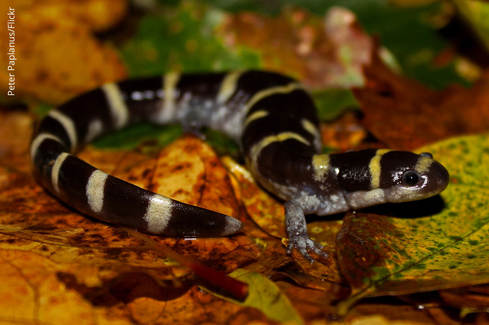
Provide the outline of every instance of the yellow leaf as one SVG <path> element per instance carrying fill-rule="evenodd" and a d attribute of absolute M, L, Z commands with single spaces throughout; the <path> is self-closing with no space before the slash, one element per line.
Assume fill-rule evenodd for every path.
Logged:
<path fill-rule="evenodd" d="M 243 306 L 253 307 L 259 309 L 270 319 L 286 324 L 303 324 L 304 322 L 299 314 L 292 305 L 287 297 L 280 290 L 275 283 L 259 273 L 248 271 L 244 269 L 237 269 L 229 275 L 244 282 L 248 283 L 249 287 L 249 294 L 246 300 L 242 303 L 223 297 L 227 300 L 232 301 Z"/>
<path fill-rule="evenodd" d="M 342 272 L 353 288 L 353 297 L 347 304 L 362 296 L 394 295 L 464 286 L 489 282 L 489 265 L 487 261 L 489 254 L 489 175 L 487 167 L 489 163 L 489 135 L 459 137 L 451 139 L 420 148 L 420 152 L 431 152 L 450 172 L 450 184 L 440 196 L 421 201 L 394 205 L 379 208 L 373 213 L 359 213 L 355 216 L 350 214 L 345 218 L 344 225 L 337 238 L 337 253 Z"/>

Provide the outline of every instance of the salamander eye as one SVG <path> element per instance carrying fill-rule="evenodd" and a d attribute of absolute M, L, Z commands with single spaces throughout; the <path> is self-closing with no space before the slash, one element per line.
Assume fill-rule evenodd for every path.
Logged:
<path fill-rule="evenodd" d="M 413 186 L 417 184 L 420 178 L 417 172 L 413 171 L 408 171 L 404 173 L 402 177 L 402 183 L 405 185 L 409 186 Z"/>

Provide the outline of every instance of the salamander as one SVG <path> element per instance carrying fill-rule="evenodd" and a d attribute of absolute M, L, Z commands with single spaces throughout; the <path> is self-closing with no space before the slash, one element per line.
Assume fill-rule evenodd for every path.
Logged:
<path fill-rule="evenodd" d="M 417 154 L 404 151 L 373 149 L 330 154 L 321 154 L 322 144 L 319 129 L 319 122 L 314 102 L 299 82 L 287 76 L 273 72 L 249 70 L 224 73 L 180 74 L 174 73 L 106 84 L 76 97 L 49 112 L 38 124 L 32 138 L 30 150 L 34 176 L 41 185 L 60 200 L 79 211 L 107 223 L 132 227 L 149 233 L 178 237 L 227 236 L 240 231 L 241 223 L 233 217 L 183 203 L 138 187 L 108 174 L 77 158 L 75 154 L 85 144 L 106 133 L 143 121 L 157 124 L 180 123 L 186 130 L 198 130 L 203 127 L 209 127 L 223 132 L 239 143 L 248 168 L 257 182 L 267 190 L 285 202 L 286 226 L 289 241 L 288 251 L 295 249 L 311 261 L 310 252 L 323 255 L 322 247 L 308 238 L 305 215 L 312 214 L 324 216 L 388 202 L 402 202 L 423 199 L 440 193 L 448 184 L 448 171 L 428 153 Z"/>

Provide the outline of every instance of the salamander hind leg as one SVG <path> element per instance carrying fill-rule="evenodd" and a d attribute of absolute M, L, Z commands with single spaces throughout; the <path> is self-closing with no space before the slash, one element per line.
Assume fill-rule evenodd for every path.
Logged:
<path fill-rule="evenodd" d="M 297 249 L 306 259 L 313 263 L 314 259 L 309 254 L 309 250 L 320 256 L 327 257 L 327 253 L 323 252 L 323 246 L 310 239 L 307 232 L 307 228 L 305 216 L 303 208 L 297 203 L 293 201 L 290 201 L 285 204 L 286 226 L 289 241 L 288 248 L 289 255 L 293 249 Z"/>

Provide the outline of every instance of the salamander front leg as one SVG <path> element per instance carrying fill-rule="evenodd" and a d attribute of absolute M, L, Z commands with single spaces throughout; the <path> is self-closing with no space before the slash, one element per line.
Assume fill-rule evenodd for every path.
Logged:
<path fill-rule="evenodd" d="M 323 246 L 310 239 L 307 233 L 307 226 L 304 212 L 300 205 L 292 201 L 290 201 L 285 203 L 286 227 L 289 241 L 288 248 L 289 255 L 295 247 L 302 255 L 312 263 L 315 261 L 309 254 L 310 249 L 315 253 L 321 256 L 327 257 L 328 255 L 322 251 Z"/>

